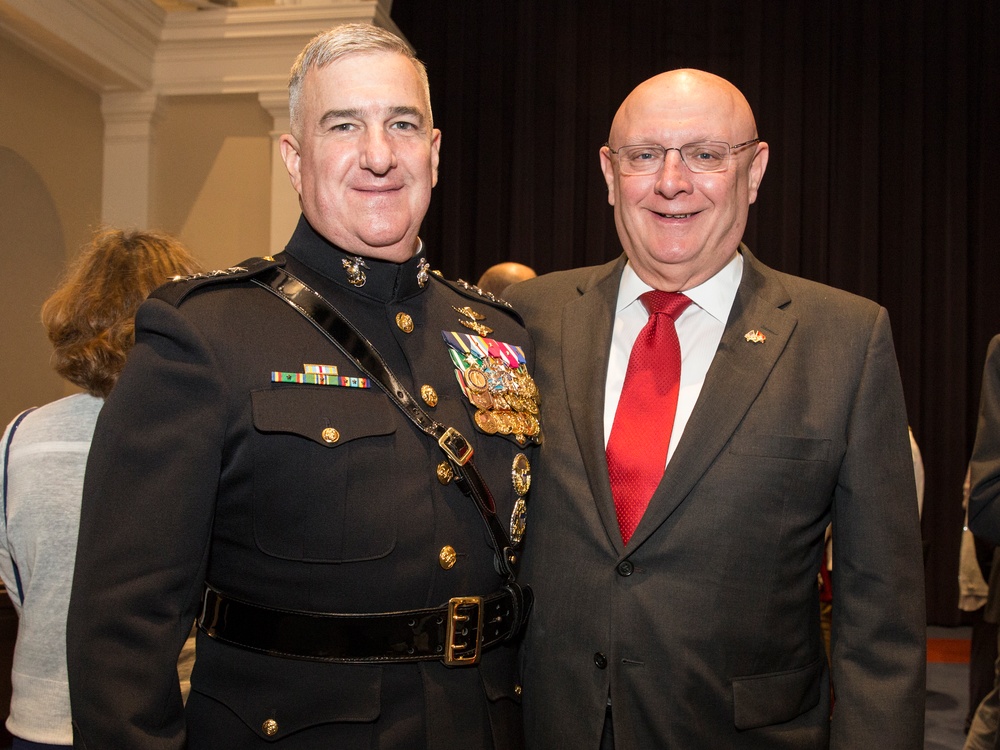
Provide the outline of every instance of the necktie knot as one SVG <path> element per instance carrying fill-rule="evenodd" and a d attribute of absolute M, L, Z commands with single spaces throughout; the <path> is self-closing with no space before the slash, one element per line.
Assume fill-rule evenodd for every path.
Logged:
<path fill-rule="evenodd" d="M 682 293 L 654 290 L 641 295 L 641 299 L 651 315 L 659 313 L 666 314 L 674 321 L 692 301 Z"/>

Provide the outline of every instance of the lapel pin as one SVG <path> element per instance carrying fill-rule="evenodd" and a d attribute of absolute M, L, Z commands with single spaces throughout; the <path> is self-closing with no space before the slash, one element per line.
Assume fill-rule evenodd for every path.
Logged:
<path fill-rule="evenodd" d="M 760 344 L 765 342 L 766 338 L 765 334 L 759 330 L 750 330 L 744 335 L 745 341 L 756 344 Z"/>

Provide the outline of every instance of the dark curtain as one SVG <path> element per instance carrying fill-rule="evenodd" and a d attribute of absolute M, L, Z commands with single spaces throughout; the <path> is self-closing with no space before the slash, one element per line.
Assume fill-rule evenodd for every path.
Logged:
<path fill-rule="evenodd" d="M 597 158 L 618 104 L 637 83 L 668 68 L 697 67 L 725 76 L 744 92 L 755 111 L 760 134 L 771 146 L 771 160 L 744 240 L 768 265 L 873 298 L 889 309 L 912 427 L 924 454 L 926 494 L 923 519 L 929 623 L 957 625 L 957 561 L 962 520 L 961 487 L 974 435 L 982 368 L 988 339 L 1000 330 L 1000 312 L 993 293 L 1000 262 L 987 231 L 988 212 L 1000 212 L 996 142 L 1000 139 L 1000 58 L 997 51 L 1000 5 L 996 0 L 912 0 L 908 2 L 731 0 L 678 3 L 661 0 L 516 0 L 499 4 L 468 0 L 394 0 L 392 16 L 429 68 L 436 124 L 443 132 L 440 179 L 424 229 L 433 263 L 449 277 L 474 281 L 491 263 L 515 259 L 543 272 L 606 261 L 621 252 Z"/>

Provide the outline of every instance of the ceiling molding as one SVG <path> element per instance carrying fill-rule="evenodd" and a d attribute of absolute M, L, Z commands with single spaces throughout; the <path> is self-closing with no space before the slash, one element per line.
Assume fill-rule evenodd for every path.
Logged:
<path fill-rule="evenodd" d="M 284 90 L 292 62 L 311 37 L 328 27 L 349 22 L 371 22 L 400 34 L 390 16 L 392 0 L 329 0 L 295 4 L 168 11 L 151 0 L 0 0 L 0 33 L 98 93 L 151 91 L 163 95 L 260 92 Z"/>

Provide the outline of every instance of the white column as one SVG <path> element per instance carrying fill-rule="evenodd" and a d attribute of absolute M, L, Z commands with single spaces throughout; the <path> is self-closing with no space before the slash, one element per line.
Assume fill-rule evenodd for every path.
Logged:
<path fill-rule="evenodd" d="M 101 108 L 104 120 L 104 144 L 102 190 L 102 221 L 110 225 L 143 229 L 148 228 L 150 219 L 150 200 L 154 130 L 158 101 L 156 94 L 147 91 L 136 93 L 107 93 L 102 96 Z"/>
<path fill-rule="evenodd" d="M 289 176 L 279 150 L 279 139 L 282 134 L 290 132 L 290 121 L 287 90 L 258 92 L 258 99 L 261 105 L 272 117 L 273 125 L 270 135 L 271 141 L 271 194 L 270 247 L 272 253 L 281 251 L 293 232 L 300 214 L 298 195 L 291 185 Z"/>

